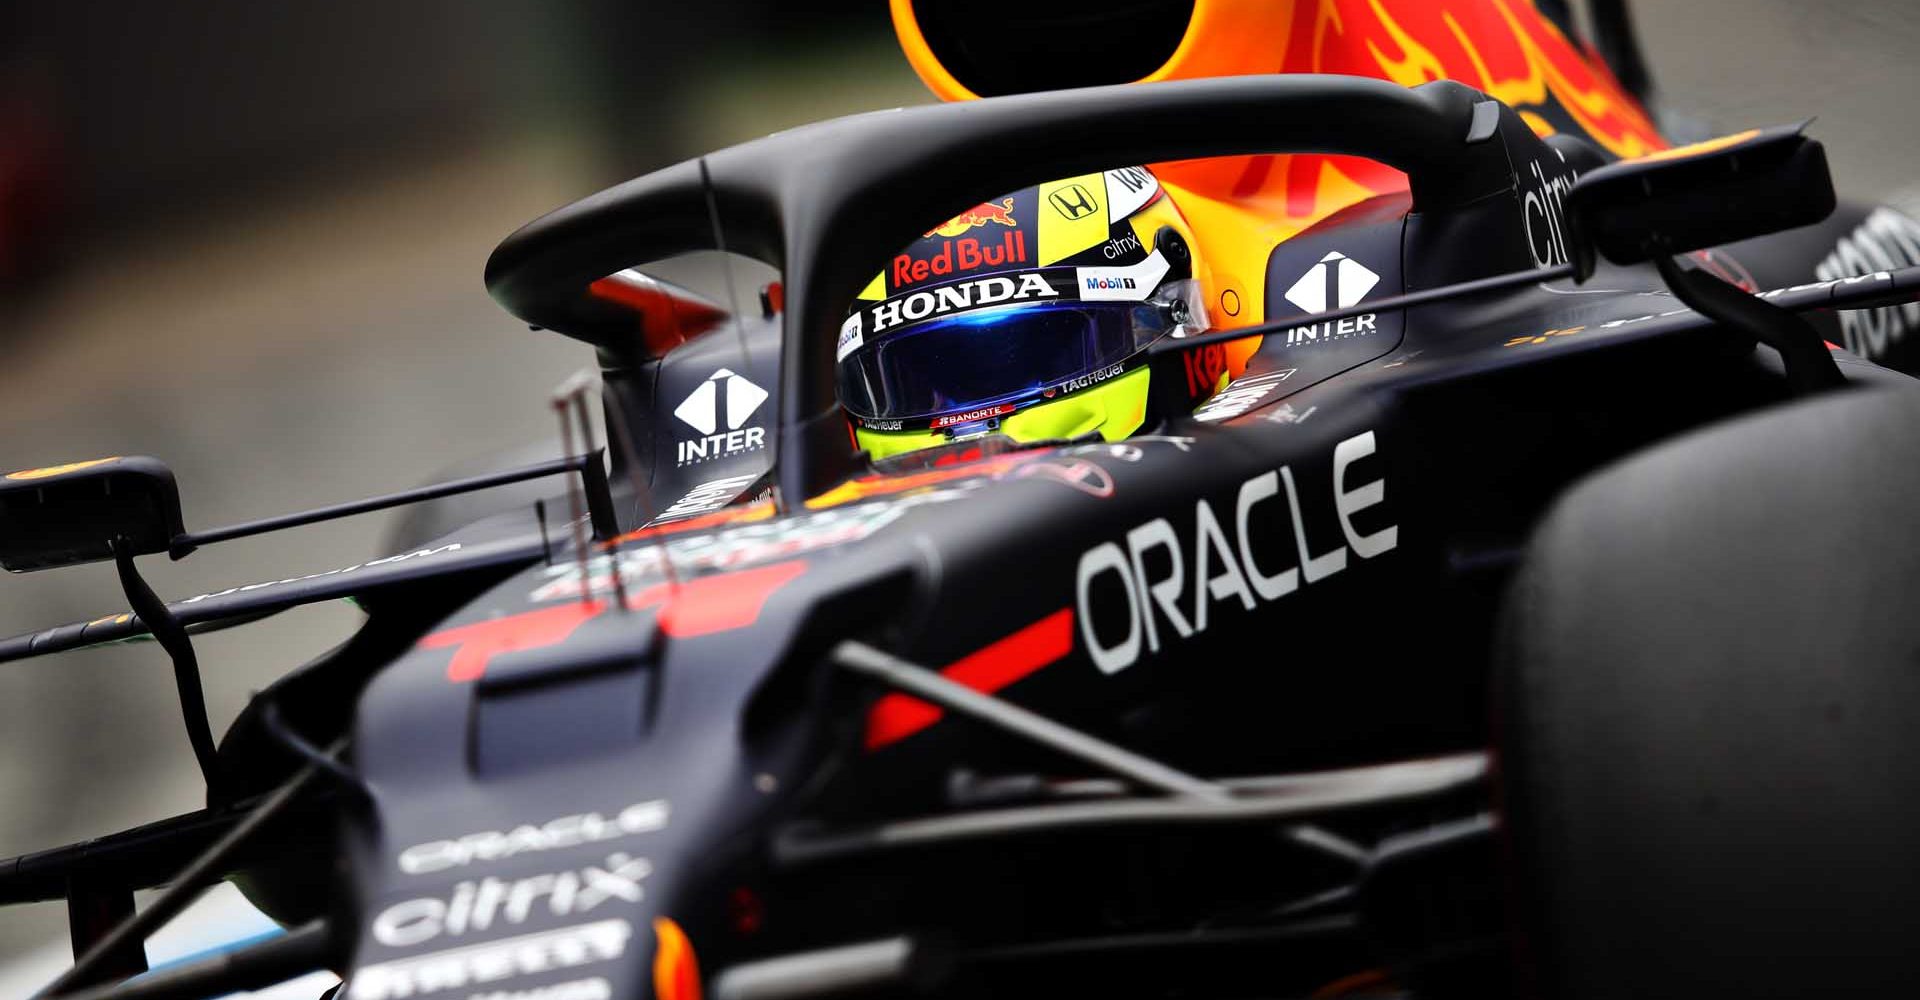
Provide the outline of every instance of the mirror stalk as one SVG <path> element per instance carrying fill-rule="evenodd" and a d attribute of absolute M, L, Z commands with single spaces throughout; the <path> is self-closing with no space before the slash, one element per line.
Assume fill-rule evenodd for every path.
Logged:
<path fill-rule="evenodd" d="M 215 787 L 216 755 L 196 656 L 185 628 L 139 574 L 133 560 L 134 548 L 124 536 L 117 536 L 111 544 L 118 574 L 128 605 L 146 626 L 171 659 L 184 721 L 197 762 L 209 789 Z"/>
<path fill-rule="evenodd" d="M 1846 382 L 1818 332 L 1800 315 L 1755 296 L 1702 271 L 1684 269 L 1675 257 L 1660 255 L 1653 260 L 1663 280 L 1683 304 L 1729 328 L 1748 335 L 1778 352 L 1783 359 L 1788 385 L 1796 395 L 1806 395 L 1842 386 Z"/>

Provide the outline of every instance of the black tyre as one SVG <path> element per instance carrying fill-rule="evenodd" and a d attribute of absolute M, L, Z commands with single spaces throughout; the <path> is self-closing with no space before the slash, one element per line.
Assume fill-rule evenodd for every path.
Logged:
<path fill-rule="evenodd" d="M 1531 991 L 1554 997 L 1912 995 L 1920 980 L 1914 915 L 1920 911 L 1920 386 L 1905 383 L 1847 390 L 1704 430 L 1629 459 L 1571 489 L 1539 528 L 1506 608 L 1498 709 L 1503 790 Z"/>

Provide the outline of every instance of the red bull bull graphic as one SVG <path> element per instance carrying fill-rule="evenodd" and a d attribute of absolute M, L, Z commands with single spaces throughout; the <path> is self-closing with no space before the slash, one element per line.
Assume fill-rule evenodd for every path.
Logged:
<path fill-rule="evenodd" d="M 1011 228 L 1016 227 L 1017 223 L 1013 216 L 1014 199 L 1009 196 L 996 205 L 990 202 L 981 204 L 958 215 L 924 234 L 923 239 L 937 235 L 950 238 L 959 236 L 974 228 L 992 223 Z"/>

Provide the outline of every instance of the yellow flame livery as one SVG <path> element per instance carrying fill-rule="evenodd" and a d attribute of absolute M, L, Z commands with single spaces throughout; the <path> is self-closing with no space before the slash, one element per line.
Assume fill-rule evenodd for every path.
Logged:
<path fill-rule="evenodd" d="M 1583 51 L 1525 0 L 1198 0 L 1184 35 L 1170 57 L 1141 82 L 1260 73 L 1326 73 L 1375 77 L 1410 86 L 1438 79 L 1456 79 L 1511 105 L 1538 135 L 1566 132 L 1583 135 L 1617 157 L 1638 157 L 1669 147 L 1643 109 L 1591 52 Z M 1334 212 L 1376 195 L 1405 191 L 1406 177 L 1383 164 L 1352 157 L 1294 154 L 1222 158 L 1150 165 L 1199 237 L 1199 253 L 1214 271 L 1215 324 L 1227 327 L 1257 323 L 1264 314 L 1264 264 L 1270 247 Z M 935 57 L 916 21 L 910 0 L 891 0 L 895 26 L 910 63 L 935 94 L 948 101 L 975 98 Z"/>

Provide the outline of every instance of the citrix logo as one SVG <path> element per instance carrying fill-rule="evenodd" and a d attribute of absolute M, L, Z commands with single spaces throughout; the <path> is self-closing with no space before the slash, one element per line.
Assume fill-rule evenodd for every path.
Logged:
<path fill-rule="evenodd" d="M 580 869 L 507 880 L 490 876 L 456 883 L 447 897 L 431 896 L 407 900 L 385 908 L 371 923 L 372 936 L 381 944 L 398 948 L 415 946 L 444 935 L 455 936 L 488 929 L 497 921 L 512 927 L 526 922 L 542 899 L 551 915 L 560 917 L 589 912 L 611 898 L 637 904 L 643 897 L 641 882 L 653 871 L 650 861 L 618 852 L 608 855 L 605 865 L 590 865 Z"/>
<path fill-rule="evenodd" d="M 764 389 L 725 368 L 719 368 L 672 411 L 676 417 L 700 433 L 701 437 L 678 442 L 678 465 L 732 456 L 764 446 L 765 430 L 758 427 L 742 428 L 769 396 Z M 720 426 L 724 414 L 724 429 Z"/>
<path fill-rule="evenodd" d="M 1530 184 L 1522 194 L 1523 223 L 1530 256 L 1537 268 L 1566 263 L 1569 259 L 1566 230 L 1564 198 L 1580 175 L 1574 171 L 1549 177 L 1537 160 L 1529 164 Z M 1566 157 L 1556 151 L 1563 166 Z"/>
<path fill-rule="evenodd" d="M 1126 232 L 1120 236 L 1109 240 L 1103 247 L 1103 255 L 1106 259 L 1111 260 L 1131 252 L 1138 251 L 1141 246 L 1138 236 L 1131 232 Z"/>

